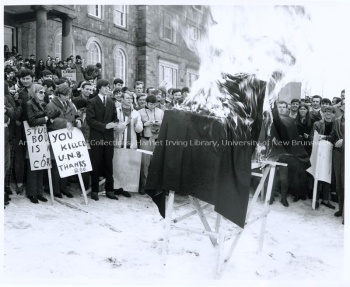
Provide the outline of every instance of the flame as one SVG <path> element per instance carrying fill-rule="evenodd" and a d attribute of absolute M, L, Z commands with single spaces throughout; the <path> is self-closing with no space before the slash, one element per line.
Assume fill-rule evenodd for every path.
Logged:
<path fill-rule="evenodd" d="M 330 53 L 329 46 L 327 38 L 331 28 L 323 29 L 328 34 L 321 37 L 320 27 L 337 25 L 338 31 L 343 22 L 338 19 L 337 15 L 348 15 L 348 11 L 342 6 L 331 5 L 320 8 L 316 6 L 307 7 L 300 6 L 246 5 L 233 5 L 229 6 L 206 6 L 210 10 L 214 21 L 209 17 L 205 19 L 197 19 L 189 12 L 190 6 L 184 13 L 184 18 L 191 16 L 191 19 L 207 28 L 208 34 L 202 34 L 201 40 L 196 45 L 189 37 L 185 37 L 185 41 L 190 49 L 196 52 L 200 60 L 199 78 L 191 88 L 191 93 L 184 102 L 184 106 L 190 106 L 192 111 L 206 112 L 221 117 L 226 117 L 231 113 L 226 106 L 227 94 L 220 89 L 220 85 L 225 81 L 224 75 L 248 74 L 266 82 L 269 86 L 264 109 L 268 110 L 271 102 L 275 101 L 279 92 L 288 82 L 295 81 L 303 82 L 307 86 L 314 85 L 324 79 L 327 68 L 319 69 L 320 65 L 325 61 L 325 52 Z M 183 35 L 189 35 L 187 27 L 183 27 L 178 23 L 185 23 L 180 19 L 176 19 L 177 27 Z M 338 49 L 343 57 L 346 53 L 343 48 Z M 277 73 L 282 75 L 277 79 L 273 76 Z M 322 18 L 328 23 L 320 24 Z M 335 38 L 334 34 L 330 34 L 330 40 Z M 324 13 L 329 10 L 332 13 Z M 335 61 L 327 61 L 328 64 Z M 344 88 L 340 86 L 339 91 Z"/>

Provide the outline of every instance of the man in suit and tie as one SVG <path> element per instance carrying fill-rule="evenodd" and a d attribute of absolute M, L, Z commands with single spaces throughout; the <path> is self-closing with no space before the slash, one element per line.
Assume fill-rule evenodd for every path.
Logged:
<path fill-rule="evenodd" d="M 91 173 L 92 187 L 91 198 L 97 201 L 98 200 L 99 182 L 99 176 L 103 172 L 106 179 L 105 190 L 106 188 L 106 196 L 111 199 L 119 199 L 114 195 L 113 188 L 113 166 L 114 144 L 114 131 L 119 132 L 123 130 L 122 126 L 118 122 L 115 104 L 108 95 L 110 90 L 108 81 L 104 79 L 99 79 L 96 87 L 98 95 L 88 101 L 86 111 L 86 121 L 90 128 L 90 134 L 89 138 L 90 148 L 90 157 L 93 170 Z"/>

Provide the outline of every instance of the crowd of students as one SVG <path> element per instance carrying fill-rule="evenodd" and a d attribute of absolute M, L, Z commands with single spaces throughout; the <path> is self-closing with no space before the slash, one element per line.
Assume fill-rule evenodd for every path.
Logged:
<path fill-rule="evenodd" d="M 136 81 L 133 87 L 129 88 L 124 86 L 123 80 L 117 78 L 111 83 L 107 80 L 101 78 L 101 65 L 82 67 L 80 56 L 68 58 L 67 61 L 53 60 L 49 56 L 46 62 L 39 60 L 37 65 L 28 65 L 36 59 L 33 54 L 30 59 L 23 60 L 21 56 L 12 54 L 7 57 L 5 65 L 5 205 L 9 204 L 12 194 L 25 194 L 31 202 L 36 203 L 47 201 L 45 194 L 48 190 L 48 180 L 46 174 L 43 170 L 31 171 L 29 162 L 23 123 L 27 121 L 30 127 L 46 125 L 48 132 L 64 128 L 80 127 L 88 146 L 90 158 L 93 169 L 92 173 L 82 173 L 85 189 L 91 188 L 91 198 L 98 201 L 99 183 L 101 177 L 106 178 L 105 188 L 107 197 L 111 199 L 118 199 L 116 195 L 131 196 L 129 192 L 120 187 L 115 189 L 113 185 L 113 172 L 112 163 L 114 147 L 124 147 L 134 149 L 138 148 L 150 151 L 154 149 L 165 110 L 175 107 L 180 105 L 189 92 L 189 88 L 185 87 L 181 89 L 160 87 L 145 87 L 143 81 Z M 60 178 L 58 168 L 51 149 L 53 193 L 55 197 L 61 198 L 65 196 L 69 198 L 75 196 L 68 190 L 69 178 Z M 143 195 L 151 156 L 145 152 L 142 156 L 139 193 Z M 74 69 L 77 81 L 62 77 L 62 73 L 53 71 L 56 61 L 60 69 Z M 15 184 L 16 189 L 12 191 L 11 184 Z M 105 142 L 102 146 L 99 141 Z"/>
<path fill-rule="evenodd" d="M 312 152 L 314 135 L 316 131 L 320 136 L 320 140 L 327 140 L 333 144 L 333 148 L 332 157 L 329 162 L 322 162 L 317 164 L 321 165 L 332 166 L 332 177 L 331 184 L 321 181 L 318 184 L 316 203 L 316 208 L 319 208 L 320 204 L 332 209 L 337 208 L 329 201 L 332 199 L 338 203 L 339 210 L 335 212 L 335 216 L 344 218 L 344 152 L 345 146 L 344 142 L 345 134 L 345 90 L 342 90 L 340 97 L 334 97 L 332 100 L 315 95 L 310 99 L 292 99 L 290 103 L 283 101 L 277 101 L 277 108 L 279 117 L 290 122 L 290 128 L 296 128 L 298 135 L 298 142 L 304 149 L 306 153 L 306 159 L 309 160 Z M 294 156 L 287 155 L 288 160 L 284 161 L 286 155 L 282 155 L 279 160 L 288 163 L 288 167 L 279 167 L 274 186 L 275 194 L 281 193 L 281 203 L 288 208 L 287 194 L 295 195 L 293 201 L 305 200 L 308 198 L 312 199 L 314 179 L 306 170 L 308 166 L 303 164 Z M 275 197 L 271 197 L 270 203 L 273 203 Z"/>
<path fill-rule="evenodd" d="M 5 204 L 9 204 L 11 193 L 25 194 L 31 202 L 47 201 L 43 192 L 48 190 L 47 178 L 42 171 L 31 171 L 28 161 L 28 155 L 23 126 L 23 121 L 27 121 L 31 127 L 46 124 L 48 131 L 76 127 L 81 129 L 88 144 L 93 171 L 83 174 L 85 189 L 92 188 L 91 198 L 98 201 L 99 178 L 106 177 L 106 196 L 111 199 L 118 199 L 117 195 L 131 196 L 129 192 L 121 188 L 113 189 L 113 171 L 112 167 L 113 147 L 125 147 L 133 149 L 139 148 L 149 151 L 154 150 L 165 110 L 178 107 L 190 91 L 187 86 L 181 89 L 150 86 L 146 88 L 142 81 L 136 81 L 132 87 L 125 87 L 123 80 L 117 78 L 111 83 L 101 77 L 101 64 L 84 66 L 80 56 L 70 57 L 64 61 L 48 56 L 45 62 L 41 58 L 37 63 L 34 54 L 28 59 L 24 59 L 14 51 L 5 50 Z M 311 98 L 294 99 L 289 103 L 281 101 L 277 102 L 277 108 L 280 116 L 290 118 L 298 131 L 299 139 L 303 146 L 308 157 L 311 156 L 313 135 L 316 130 L 324 140 L 334 143 L 333 158 L 333 175 L 331 185 L 324 182 L 319 183 L 316 206 L 318 208 L 320 203 L 332 209 L 336 208 L 330 201 L 332 194 L 337 194 L 339 209 L 334 216 L 344 216 L 344 129 L 345 89 L 339 97 L 334 97 L 332 101 L 316 95 Z M 274 195 L 281 193 L 281 203 L 288 207 L 287 194 L 294 195 L 294 203 L 312 196 L 313 179 L 298 162 L 282 154 L 279 160 L 287 162 L 289 167 L 278 169 L 274 186 Z M 56 163 L 52 155 L 52 177 L 55 196 L 72 198 L 73 194 L 69 191 L 67 178 L 60 178 Z M 144 194 L 144 188 L 151 156 L 143 153 L 141 167 L 139 193 Z M 62 76 L 62 70 L 74 69 L 76 76 L 76 82 Z M 95 145 L 96 141 L 112 141 L 111 145 Z M 11 182 L 15 184 L 16 190 L 11 189 Z M 273 196 L 270 203 L 274 201 Z"/>

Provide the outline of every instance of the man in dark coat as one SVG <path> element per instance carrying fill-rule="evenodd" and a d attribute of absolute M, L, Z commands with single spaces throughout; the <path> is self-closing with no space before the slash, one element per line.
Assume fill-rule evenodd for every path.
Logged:
<path fill-rule="evenodd" d="M 114 130 L 120 131 L 118 127 L 115 104 L 108 95 L 109 93 L 109 81 L 102 79 L 97 82 L 96 90 L 97 88 L 98 95 L 88 101 L 87 105 L 86 114 L 87 123 L 90 127 L 89 143 L 90 145 L 90 157 L 93 170 L 91 173 L 92 187 L 91 198 L 95 200 L 99 200 L 98 194 L 99 188 L 99 175 L 103 172 L 106 179 L 105 189 L 106 187 L 106 196 L 111 199 L 119 199 L 114 195 L 113 186 L 114 184 L 113 175 L 114 135 Z"/>
<path fill-rule="evenodd" d="M 71 89 L 65 84 L 57 85 L 56 91 L 56 95 L 50 102 L 46 107 L 46 114 L 52 118 L 51 123 L 48 127 L 48 132 L 65 128 L 70 128 L 74 126 L 81 128 L 81 120 L 78 116 L 76 109 L 73 104 L 70 100 L 71 93 Z M 53 192 L 55 197 L 62 198 L 62 193 L 69 198 L 71 198 L 74 196 L 68 191 L 67 184 L 67 178 L 60 178 L 59 172 L 56 161 L 53 159 L 52 170 Z"/>

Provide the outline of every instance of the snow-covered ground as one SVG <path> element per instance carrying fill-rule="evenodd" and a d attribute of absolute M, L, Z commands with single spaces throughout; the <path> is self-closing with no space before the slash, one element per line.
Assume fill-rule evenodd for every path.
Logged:
<path fill-rule="evenodd" d="M 238 286 L 249 283 L 254 286 L 266 285 L 281 286 L 283 282 L 288 281 L 290 286 L 298 285 L 313 286 L 312 282 L 318 281 L 317 286 L 349 286 L 344 283 L 344 227 L 341 223 L 341 219 L 333 216 L 334 211 L 322 205 L 315 212 L 311 208 L 311 200 L 293 203 L 292 198 L 288 198 L 290 205 L 287 209 L 276 198 L 268 217 L 264 244 L 262 254 L 257 253 L 261 221 L 255 223 L 246 228 L 232 256 L 219 280 L 213 280 L 217 256 L 217 249 L 213 247 L 208 237 L 172 230 L 170 240 L 166 267 L 162 268 L 163 221 L 156 206 L 147 195 L 132 194 L 131 198 L 119 197 L 119 201 L 111 200 L 101 195 L 99 201 L 90 200 L 86 206 L 76 184 L 71 184 L 75 197 L 71 199 L 64 197 L 61 201 L 69 203 L 77 207 L 76 209 L 60 203 L 40 203 L 35 205 L 23 196 L 13 195 L 11 202 L 4 211 L 4 241 L 3 282 L 22 285 L 37 284 L 83 284 L 100 285 L 110 283 L 116 285 L 136 284 L 141 285 L 155 284 L 164 285 L 186 284 L 209 285 L 228 284 Z M 187 197 L 175 195 L 175 217 L 191 209 L 190 203 Z M 182 223 L 197 229 L 203 227 L 196 214 Z M 263 203 L 259 199 L 252 216 L 263 210 Z M 214 227 L 215 215 L 206 211 L 209 221 Z M 231 222 L 228 227 L 233 232 L 236 228 Z"/>

